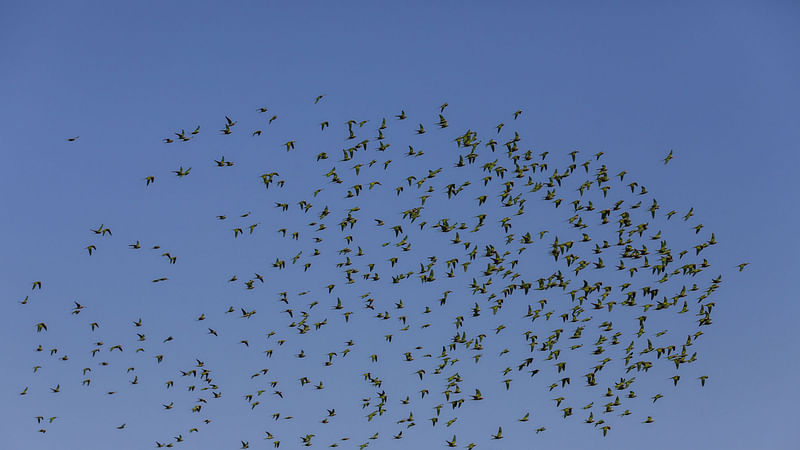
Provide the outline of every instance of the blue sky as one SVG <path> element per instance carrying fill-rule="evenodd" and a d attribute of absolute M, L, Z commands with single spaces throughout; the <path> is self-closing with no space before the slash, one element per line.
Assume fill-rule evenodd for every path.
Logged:
<path fill-rule="evenodd" d="M 286 449 L 302 445 L 299 436 L 314 434 L 313 446 L 326 446 L 345 435 L 341 448 L 444 447 L 455 433 L 461 448 L 474 441 L 481 448 L 792 448 L 800 437 L 793 419 L 797 385 L 794 284 L 798 252 L 795 172 L 798 165 L 798 7 L 789 1 L 574 4 L 447 2 L 309 4 L 180 2 L 6 4 L 0 22 L 0 131 L 2 210 L 0 292 L 7 305 L 2 320 L 0 414 L 3 448 L 142 448 L 183 436 L 187 448 L 273 448 L 264 431 L 271 431 Z M 557 312 L 547 321 L 532 325 L 541 342 L 559 325 L 570 334 L 576 325 L 556 317 L 572 308 L 568 294 L 553 292 L 512 295 L 496 316 L 488 299 L 471 296 L 468 278 L 446 278 L 445 259 L 465 254 L 431 226 L 444 217 L 474 226 L 477 195 L 489 194 L 487 225 L 474 239 L 507 247 L 498 220 L 509 215 L 517 241 L 526 232 L 550 231 L 518 257 L 521 279 L 533 281 L 556 270 L 548 251 L 554 234 L 563 241 L 582 236 L 568 224 L 570 192 L 558 210 L 532 193 L 520 217 L 491 199 L 511 176 L 483 188 L 481 167 L 454 169 L 453 162 L 469 152 L 452 141 L 468 129 L 500 143 L 495 154 L 482 144 L 480 164 L 505 158 L 502 144 L 519 132 L 521 152 L 547 153 L 548 173 L 570 164 L 569 151 L 578 150 L 577 163 L 592 160 L 591 171 L 575 170 L 581 181 L 604 163 L 611 176 L 626 169 L 625 183 L 616 181 L 608 196 L 642 203 L 641 216 L 654 197 L 662 207 L 646 233 L 662 229 L 675 253 L 714 233 L 719 244 L 702 251 L 712 266 L 695 280 L 670 280 L 669 289 L 723 275 L 714 297 L 713 323 L 689 350 L 698 361 L 673 371 L 661 357 L 653 371 L 636 373 L 635 398 L 608 414 L 592 410 L 612 426 L 607 436 L 584 422 L 583 404 L 606 402 L 599 389 L 628 375 L 620 362 L 603 369 L 604 385 L 587 389 L 582 374 L 599 360 L 590 350 L 600 321 L 611 320 L 630 339 L 639 313 L 619 307 L 588 322 L 584 347 L 573 352 L 564 344 L 571 385 L 550 391 L 547 385 L 561 377 L 543 352 L 535 355 L 542 373 L 532 380 L 514 367 L 526 356 L 521 334 L 532 326 L 522 315 L 543 296 Z M 487 333 L 485 356 L 475 365 L 470 349 L 454 351 L 461 360 L 438 376 L 430 374 L 459 314 L 468 316 L 463 330 L 470 336 Z M 651 313 L 644 339 L 680 345 L 697 327 L 693 317 Z M 377 161 L 357 175 L 340 150 L 355 144 L 347 138 L 347 120 L 370 121 L 353 131 L 371 144 L 357 162 Z M 436 283 L 390 282 L 400 268 L 386 267 L 394 254 L 403 270 L 417 271 L 426 257 L 437 254 Z M 429 420 L 453 370 L 463 377 L 463 408 L 444 407 L 435 428 Z M 186 372 L 198 359 L 211 371 L 223 397 L 214 400 L 208 391 L 187 392 Z M 338 249 L 362 246 L 357 283 L 345 285 Z M 426 232 L 402 218 L 401 211 L 416 206 L 427 185 L 437 186 L 425 208 Z M 362 372 L 384 379 L 388 413 L 366 421 L 379 401 Z M 375 151 L 377 127 L 386 116 L 388 152 Z M 301 335 L 286 325 L 307 311 L 312 331 Z M 349 232 L 336 225 L 356 205 L 359 222 Z M 444 185 L 472 181 L 453 201 L 443 196 Z M 274 171 L 286 184 L 265 189 L 258 175 Z M 444 169 L 419 189 L 405 181 L 410 174 L 420 179 L 439 167 Z M 577 412 L 565 420 L 553 400 L 561 395 Z M 361 280 L 367 261 L 375 263 L 381 282 Z M 187 133 L 199 126 L 189 142 L 162 143 L 182 129 Z M 514 366 L 512 387 L 507 392 L 500 380 L 505 366 Z M 349 323 L 333 308 L 338 296 L 353 313 Z M 628 179 L 647 186 L 648 197 L 627 191 Z M 431 395 L 403 405 L 400 400 L 426 387 Z M 579 289 L 584 274 L 559 265 Z M 337 185 L 322 176 L 332 168 L 347 182 Z M 321 256 L 312 258 L 314 236 L 324 236 Z M 603 232 L 596 219 L 586 231 L 598 242 Z M 357 199 L 343 195 L 356 182 L 365 185 Z M 237 122 L 229 136 L 220 134 L 227 115 Z M 406 234 L 414 247 L 407 253 L 394 245 Z M 435 125 L 443 102 L 449 128 Z M 89 230 L 102 224 L 114 233 L 99 237 Z M 235 166 L 218 168 L 213 161 L 224 155 Z M 403 331 L 396 317 L 406 314 L 412 331 Z M 375 311 L 363 308 L 363 294 L 375 299 Z M 208 399 L 200 413 L 190 412 L 200 396 Z M 295 205 L 302 199 L 315 204 L 307 214 Z M 445 308 L 437 301 L 445 289 L 453 290 Z M 170 171 L 192 167 L 190 175 L 179 179 Z M 396 421 L 414 411 L 416 426 Z M 596 189 L 586 196 L 600 206 L 603 196 Z M 326 389 L 299 385 L 303 375 Z M 483 308 L 480 318 L 468 317 L 475 302 Z M 625 280 L 611 270 L 607 282 L 617 285 Z M 242 397 L 250 392 L 262 401 L 255 407 Z M 266 280 L 245 288 L 256 271 Z M 105 343 L 96 358 L 89 353 L 98 340 Z M 328 352 L 337 352 L 332 366 L 322 366 Z M 277 257 L 288 263 L 283 271 L 271 267 Z M 351 354 L 341 356 L 349 338 L 355 341 Z M 325 221 L 318 219 L 324 205 L 333 212 Z M 468 400 L 477 387 L 487 400 Z M 425 155 L 404 157 L 409 145 Z M 397 223 L 405 230 L 398 238 L 389 228 Z M 281 291 L 289 292 L 289 307 L 278 299 Z M 74 300 L 87 308 L 70 315 Z M 510 282 L 496 274 L 494 289 Z M 292 139 L 298 145 L 289 153 L 282 145 Z M 502 425 L 504 440 L 489 438 Z M 392 314 L 386 321 L 373 317 L 384 310 Z M 661 391 L 665 397 L 654 404 L 648 398 Z M 672 209 L 679 212 L 668 222 L 662 214 Z M 333 406 L 338 415 L 319 423 Z M 604 252 L 608 267 L 619 258 Z M 275 411 L 295 418 L 272 420 Z M 172 266 L 162 252 L 179 257 Z M 274 203 L 291 203 L 285 214 Z M 427 366 L 423 381 L 413 372 Z M 240 309 L 259 313 L 242 319 Z M 676 388 L 668 377 L 683 375 Z M 318 233 L 312 221 L 329 225 Z M 580 256 L 596 258 L 587 246 Z M 709 375 L 702 389 L 696 377 Z"/>

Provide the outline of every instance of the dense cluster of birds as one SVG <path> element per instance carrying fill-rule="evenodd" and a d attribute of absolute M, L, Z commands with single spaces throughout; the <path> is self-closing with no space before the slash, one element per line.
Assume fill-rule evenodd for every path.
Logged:
<path fill-rule="evenodd" d="M 625 420 L 653 424 L 652 407 L 673 388 L 692 382 L 705 386 L 708 376 L 686 372 L 697 356 L 694 346 L 712 320 L 712 295 L 721 285 L 722 275 L 709 275 L 705 249 L 718 244 L 713 233 L 706 233 L 691 207 L 666 212 L 644 185 L 606 167 L 601 152 L 586 156 L 574 149 L 562 157 L 526 149 L 520 132 L 501 122 L 483 136 L 470 129 L 452 132 L 446 103 L 416 126 L 404 110 L 388 117 L 340 121 L 342 149 L 303 147 L 303 137 L 292 138 L 273 149 L 286 164 L 248 175 L 254 168 L 234 165 L 235 153 L 204 162 L 194 161 L 143 176 L 141 189 L 158 190 L 166 175 L 178 180 L 215 176 L 215 170 L 240 170 L 252 187 L 252 210 L 208 213 L 208 222 L 221 239 L 242 243 L 242 252 L 269 253 L 270 262 L 236 274 L 227 273 L 193 282 L 228 285 L 236 302 L 192 315 L 192 327 L 203 335 L 188 357 L 170 348 L 185 336 L 165 334 L 153 343 L 146 319 L 130 318 L 130 340 L 107 342 L 100 319 L 60 327 L 88 327 L 95 337 L 87 348 L 69 350 L 36 343 L 36 375 L 61 361 L 71 361 L 83 380 L 74 385 L 59 381 L 43 393 L 57 396 L 64 390 L 91 389 L 115 367 L 123 377 L 105 396 L 150 383 L 163 398 L 158 409 L 191 411 L 192 424 L 165 436 L 152 436 L 156 447 L 176 447 L 213 424 L 214 404 L 233 397 L 233 405 L 270 422 L 258 434 L 272 444 L 365 447 L 380 439 L 400 440 L 426 426 L 443 434 L 436 446 L 472 448 L 506 438 L 509 432 L 525 437 L 547 431 L 547 408 L 566 421 L 576 415 L 603 436 Z M 152 252 L 163 260 L 163 273 L 141 284 L 173 284 L 169 268 L 184 261 L 175 251 L 132 237 L 119 244 L 107 223 L 89 227 L 85 256 L 100 259 L 107 246 L 127 246 L 131 252 Z M 221 121 L 217 140 L 237 135 L 258 140 L 279 117 L 266 107 L 256 109 L 257 127 L 240 133 L 241 124 L 226 115 Z M 516 423 L 493 423 L 485 405 L 500 409 L 513 396 L 526 398 Z M 200 125 L 162 138 L 165 144 L 182 145 L 201 137 Z M 457 419 L 463 422 L 480 417 L 492 431 L 480 435 L 476 426 L 453 433 Z M 21 302 L 28 309 L 48 280 L 36 280 Z M 34 418 L 35 429 L 44 434 L 59 417 L 44 414 Z M 239 430 L 227 430 L 236 446 L 248 448 L 256 442 Z M 203 356 L 209 340 L 224 342 L 224 355 Z M 69 313 L 82 318 L 91 310 L 89 301 L 75 301 Z M 647 394 L 636 390 L 648 376 L 663 387 Z M 32 325 L 43 342 L 54 325 L 40 321 Z M 320 122 L 314 133 L 332 133 L 337 124 L 331 118 Z M 136 365 L 146 365 L 164 377 L 139 376 Z M 428 145 L 423 136 L 436 135 L 446 144 Z M 684 244 L 673 249 L 665 238 L 670 233 Z M 519 123 L 524 111 L 510 113 L 508 122 Z M 35 391 L 21 385 L 19 395 L 31 397 Z M 333 424 L 350 414 L 349 428 Z M 387 437 L 377 426 L 396 429 Z M 250 329 L 268 330 L 260 335 L 247 335 Z M 252 370 L 230 373 L 242 365 Z M 127 431 L 129 420 L 115 427 Z"/>

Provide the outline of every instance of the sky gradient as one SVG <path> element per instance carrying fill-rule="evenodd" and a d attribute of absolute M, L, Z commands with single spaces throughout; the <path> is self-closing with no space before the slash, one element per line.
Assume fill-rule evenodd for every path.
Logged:
<path fill-rule="evenodd" d="M 457 432 L 462 448 L 471 429 L 480 430 L 479 448 L 671 448 L 790 449 L 800 440 L 793 407 L 799 398 L 796 323 L 800 211 L 796 209 L 800 89 L 798 6 L 790 2 L 768 2 L 580 3 L 553 6 L 542 3 L 412 2 L 403 5 L 366 2 L 290 4 L 248 1 L 231 8 L 216 2 L 63 3 L 7 4 L 0 18 L 0 147 L 1 156 L 0 295 L 3 301 L 0 385 L 0 447 L 33 449 L 143 448 L 183 432 L 186 448 L 238 448 L 247 439 L 251 448 L 267 448 L 263 430 L 282 427 L 282 448 L 296 448 L 306 428 L 273 421 L 266 407 L 256 419 L 230 377 L 224 405 L 210 426 L 191 438 L 186 431 L 197 418 L 185 409 L 167 417 L 162 379 L 207 354 L 219 372 L 250 373 L 265 364 L 208 338 L 208 326 L 263 340 L 265 314 L 276 314 L 276 329 L 286 329 L 276 297 L 282 282 L 296 294 L 310 284 L 299 270 L 286 276 L 271 269 L 276 253 L 292 259 L 290 239 L 276 240 L 274 185 L 263 193 L 257 174 L 279 166 L 293 204 L 288 229 L 312 221 L 293 205 L 325 185 L 314 214 L 327 202 L 340 213 L 349 200 L 325 196 L 331 189 L 321 174 L 334 166 L 344 174 L 352 164 L 340 161 L 348 119 L 371 121 L 362 129 L 371 139 L 381 117 L 388 117 L 397 153 L 412 145 L 425 147 L 425 165 L 394 155 L 392 165 L 424 174 L 435 167 L 451 167 L 457 151 L 451 139 L 469 129 L 490 140 L 498 123 L 505 122 L 504 139 L 516 129 L 535 154 L 549 150 L 556 166 L 569 164 L 568 152 L 579 149 L 581 161 L 600 151 L 611 175 L 623 169 L 658 199 L 663 211 L 694 209 L 694 221 L 716 236 L 712 271 L 725 279 L 715 295 L 714 322 L 697 343 L 698 360 L 675 390 L 665 372 L 640 392 L 664 390 L 665 398 L 613 428 L 605 438 L 579 414 L 562 422 L 546 388 L 508 399 L 488 367 L 472 379 L 486 396 L 506 399 L 465 414 L 452 428 L 430 427 L 428 410 L 416 409 L 417 423 L 400 442 L 390 439 L 402 426 L 376 425 L 382 436 L 368 448 L 402 448 L 413 443 L 436 449 Z M 353 435 L 341 448 L 355 448 L 373 432 L 357 402 L 367 387 L 342 383 L 321 399 L 303 390 L 287 409 L 297 417 L 347 397 L 356 403 L 337 408 L 336 435 Z M 122 354 L 104 352 L 114 370 L 95 369 L 91 396 L 80 390 L 80 368 L 94 339 L 87 322 L 99 321 L 106 347 L 122 341 L 129 345 Z M 309 338 L 297 347 L 323 357 L 333 340 L 340 354 L 349 332 L 335 311 L 323 344 Z M 141 316 L 153 348 L 174 334 L 176 347 L 163 350 L 168 368 L 152 365 L 155 349 L 135 355 L 135 320 Z M 399 179 L 358 206 L 389 216 Z M 180 257 L 174 267 L 153 251 L 132 257 L 127 245 L 139 239 L 145 247 L 157 244 Z M 413 135 L 418 122 L 435 135 L 435 122 L 443 102 L 452 128 L 437 138 Z M 260 264 L 268 278 L 256 301 L 241 285 Z M 316 366 L 287 354 L 268 363 L 314 373 Z M 33 352 L 38 344 L 70 349 L 71 363 Z M 527 409 L 548 428 L 540 435 L 514 421 Z M 193 142 L 165 144 L 161 140 L 199 125 L 202 131 Z M 222 317 L 230 304 L 259 310 L 253 320 Z M 428 294 L 415 280 L 399 295 L 407 305 Z M 231 140 L 219 134 L 227 115 L 238 122 Z M 156 385 L 135 393 L 127 382 L 135 375 Z M 382 325 L 370 320 L 359 335 L 383 337 Z M 369 368 L 368 350 L 362 350 L 346 363 Z M 173 399 L 184 407 L 199 396 L 181 389 Z M 37 415 L 58 417 L 42 436 Z M 212 161 L 223 154 L 237 165 L 218 170 Z M 98 238 L 89 230 L 103 223 L 114 236 Z M 459 213 L 459 206 L 431 203 L 445 215 Z M 192 174 L 180 180 L 169 171 L 192 166 Z M 78 315 L 69 314 L 74 299 L 88 307 Z M 391 118 L 402 110 L 410 117 L 401 127 Z M 171 279 L 160 286 L 149 281 L 168 271 Z M 487 439 L 503 423 L 505 440 Z M 287 153 L 281 144 L 296 139 L 299 149 Z M 375 248 L 383 242 L 377 234 L 363 237 Z M 224 280 L 235 273 L 241 278 L 235 290 Z M 312 157 L 323 150 L 332 158 L 319 164 Z M 234 223 L 244 227 L 245 236 L 233 239 Z M 142 360 L 130 374 L 122 370 L 135 358 Z M 113 389 L 118 397 L 110 404 L 101 392 Z M 319 434 L 313 446 L 327 446 L 331 440 Z M 323 276 L 312 281 L 318 291 L 327 284 Z M 453 325 L 446 321 L 440 334 L 446 339 Z M 48 332 L 36 333 L 37 322 L 47 322 Z M 43 290 L 31 291 L 32 281 L 43 280 Z M 419 239 L 426 251 L 440 244 Z M 90 258 L 85 248 L 92 243 L 99 248 Z M 156 175 L 155 184 L 145 187 L 147 175 Z M 245 227 L 263 223 L 252 236 Z M 208 314 L 209 326 L 193 319 Z M 705 388 L 694 378 L 709 375 Z M 59 382 L 62 395 L 48 393 Z M 639 424 L 650 413 L 656 423 Z M 671 149 L 675 159 L 662 164 Z"/>

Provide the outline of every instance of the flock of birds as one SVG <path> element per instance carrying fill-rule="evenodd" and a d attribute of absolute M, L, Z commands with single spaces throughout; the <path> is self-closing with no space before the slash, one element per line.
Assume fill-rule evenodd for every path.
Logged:
<path fill-rule="evenodd" d="M 506 438 L 509 432 L 524 436 L 545 432 L 549 404 L 564 421 L 577 416 L 603 436 L 624 421 L 654 423 L 653 413 L 633 408 L 651 409 L 670 389 L 692 382 L 704 387 L 708 376 L 685 373 L 698 356 L 693 349 L 716 304 L 710 298 L 721 285 L 722 275 L 709 275 L 705 250 L 718 242 L 695 221 L 693 208 L 665 212 L 642 184 L 605 167 L 601 152 L 585 157 L 576 149 L 559 161 L 548 153 L 525 149 L 519 132 L 500 122 L 485 137 L 470 129 L 453 132 L 445 102 L 433 116 L 439 120 L 413 125 L 405 111 L 375 120 L 351 119 L 339 124 L 344 148 L 312 152 L 298 136 L 277 147 L 289 167 L 272 167 L 248 179 L 253 186 L 252 209 L 232 214 L 216 210 L 207 219 L 222 239 L 243 243 L 243 251 L 275 251 L 269 262 L 244 273 L 220 274 L 219 278 L 193 281 L 229 285 L 238 304 L 220 304 L 217 310 L 194 313 L 190 324 L 208 340 L 223 340 L 228 351 L 205 358 L 203 344 L 194 345 L 192 357 L 167 371 L 168 361 L 182 359 L 169 347 L 184 337 L 167 334 L 153 343 L 146 319 L 132 318 L 128 342 L 107 342 L 99 318 L 75 326 L 88 327 L 96 338 L 86 348 L 73 351 L 38 343 L 35 374 L 70 359 L 83 380 L 75 386 L 60 381 L 43 393 L 58 396 L 64 390 L 90 389 L 115 366 L 127 381 L 102 394 L 108 396 L 149 383 L 164 399 L 157 409 L 186 411 L 194 423 L 167 436 L 153 436 L 156 447 L 175 447 L 213 426 L 214 403 L 234 397 L 233 405 L 270 422 L 258 433 L 273 446 L 317 445 L 323 435 L 332 437 L 319 445 L 364 447 L 383 439 L 401 440 L 425 426 L 442 433 L 438 446 L 472 448 Z M 141 283 L 174 284 L 169 268 L 184 262 L 175 251 L 132 237 L 123 243 L 133 252 L 153 252 L 164 261 L 164 274 Z M 85 255 L 97 259 L 119 239 L 106 222 L 90 229 Z M 493 423 L 485 408 L 512 408 L 513 398 L 523 396 L 529 406 L 519 411 L 517 423 Z M 257 108 L 258 127 L 243 132 L 248 140 L 260 138 L 279 117 L 265 107 Z M 200 125 L 162 139 L 165 144 L 182 145 L 201 137 Z M 214 171 L 196 172 L 188 162 L 171 171 L 173 178 L 213 177 Z M 238 121 L 226 116 L 219 129 L 220 140 L 242 135 Z M 252 170 L 222 156 L 206 163 L 215 170 Z M 48 280 L 36 280 L 20 304 L 30 308 Z M 459 420 L 486 423 L 494 431 L 477 436 L 477 426 L 451 432 Z M 155 172 L 142 177 L 142 189 L 158 190 L 165 177 Z M 36 430 L 44 435 L 58 417 L 45 414 L 33 418 Z M 91 310 L 91 301 L 75 301 L 69 313 L 80 318 Z M 324 119 L 314 132 L 331 134 L 337 123 Z M 39 320 L 36 337 L 44 339 L 54 326 Z M 139 376 L 136 365 L 146 365 L 164 377 Z M 280 432 L 288 422 L 302 422 L 303 433 Z M 451 144 L 428 146 L 424 137 L 433 133 Z M 231 437 L 239 448 L 256 447 L 255 440 Z M 260 336 L 245 335 L 244 322 L 266 332 Z M 667 232 L 685 242 L 678 249 L 668 246 Z M 337 427 L 344 411 L 362 411 Z M 255 368 L 245 373 L 226 373 L 240 364 Z M 663 388 L 644 394 L 635 388 L 661 384 Z M 18 395 L 32 397 L 34 390 L 22 385 Z M 508 117 L 512 124 L 524 114 L 520 109 Z"/>

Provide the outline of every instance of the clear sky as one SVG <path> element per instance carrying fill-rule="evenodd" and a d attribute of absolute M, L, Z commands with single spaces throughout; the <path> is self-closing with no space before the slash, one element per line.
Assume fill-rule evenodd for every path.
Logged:
<path fill-rule="evenodd" d="M 76 2 L 4 2 L 0 19 L 0 290 L 5 312 L 0 319 L 0 449 L 141 449 L 160 443 L 195 449 L 249 448 L 298 448 L 309 433 L 314 447 L 441 448 L 456 435 L 458 447 L 612 449 L 797 448 L 796 404 L 799 399 L 797 347 L 798 200 L 800 72 L 800 9 L 795 2 L 569 2 L 308 2 Z M 648 220 L 648 229 L 630 245 L 648 247 L 650 265 L 658 263 L 659 231 L 674 253 L 670 272 L 689 260 L 712 264 L 695 277 L 678 274 L 662 285 L 647 267 L 632 277 L 616 269 L 622 246 L 592 252 L 604 239 L 615 244 L 620 211 L 636 216 L 623 235 Z M 686 351 L 698 359 L 677 369 L 666 355 L 640 354 L 650 338 L 654 347 L 681 346 L 697 328 L 698 307 L 713 301 L 713 322 Z M 569 294 L 585 280 L 613 285 L 614 310 L 592 308 L 600 292 L 590 294 L 577 321 L 558 317 L 575 310 Z M 559 269 L 571 282 L 567 288 L 516 291 L 492 314 L 504 285 L 546 278 Z M 696 283 L 700 289 L 668 309 L 643 311 L 642 286 L 660 287 L 654 303 Z M 489 242 L 504 256 L 486 293 L 473 294 L 472 277 L 484 284 Z M 521 164 L 548 163 L 518 179 L 505 147 L 516 131 Z M 605 199 L 597 183 L 581 197 L 577 188 L 605 164 L 611 188 Z M 456 144 L 468 130 L 478 133 L 477 164 L 454 167 L 471 149 Z M 652 360 L 653 370 L 625 372 L 624 347 L 635 340 L 633 360 Z M 533 185 L 568 170 L 575 149 L 577 166 L 563 184 L 530 192 Z M 623 306 L 619 286 L 630 279 L 639 290 L 636 307 Z M 559 360 L 538 349 L 560 327 Z M 584 374 L 606 357 L 613 359 L 597 374 L 598 386 L 588 388 Z M 571 226 L 575 198 L 597 210 L 578 212 L 587 229 Z M 619 198 L 625 205 L 601 227 L 599 211 Z M 549 253 L 555 238 L 577 241 L 555 261 Z M 590 264 L 579 274 L 563 260 L 570 251 Z M 440 358 L 456 331 L 480 351 L 463 344 Z M 694 301 L 718 274 L 724 280 L 708 299 Z M 606 387 L 635 376 L 635 383 L 605 398 Z M 717 242 L 695 257 L 694 247 L 713 233 Z M 435 282 L 418 281 L 434 255 Z M 502 177 L 481 167 L 495 160 L 509 171 Z M 370 142 L 344 162 L 342 151 L 366 139 Z M 467 182 L 462 192 L 447 200 L 447 185 Z M 422 216 L 413 223 L 401 213 L 421 205 Z M 612 429 L 584 423 L 589 411 Z M 451 407 L 442 392 L 449 388 L 453 400 L 464 398 L 462 407 Z M 479 252 L 466 273 L 462 268 L 471 247 Z M 536 352 L 530 352 L 523 332 L 537 335 Z M 535 322 L 525 317 L 529 305 L 543 310 Z M 518 254 L 524 232 L 531 232 L 533 243 Z M 607 337 L 603 354 L 592 354 L 600 335 Z M 644 335 L 636 338 L 640 315 L 648 315 Z M 440 219 L 466 227 L 443 232 Z M 499 197 L 507 181 L 515 181 L 510 197 Z M 478 214 L 486 214 L 486 225 L 473 234 Z M 278 171 L 267 189 L 259 175 Z M 563 204 L 542 199 L 552 188 Z M 661 206 L 654 218 L 647 210 L 655 198 Z M 445 261 L 458 257 L 453 279 Z M 359 222 L 339 228 L 349 212 Z M 581 339 L 569 339 L 578 326 L 586 326 Z M 614 321 L 612 332 L 597 328 L 602 321 Z M 393 284 L 392 277 L 410 271 L 414 274 Z M 602 412 L 619 395 L 621 406 Z M 549 388 L 567 375 L 571 384 Z M 380 133 L 390 148 L 378 151 Z M 676 314 L 686 299 L 691 312 Z M 227 116 L 236 123 L 223 135 Z M 216 167 L 222 156 L 235 165 Z M 435 405 L 444 404 L 434 427 Z M 533 365 L 516 369 L 531 354 Z M 608 268 L 594 269 L 598 255 Z M 501 425 L 503 440 L 491 439 Z M 313 203 L 305 213 L 297 202 Z"/>

